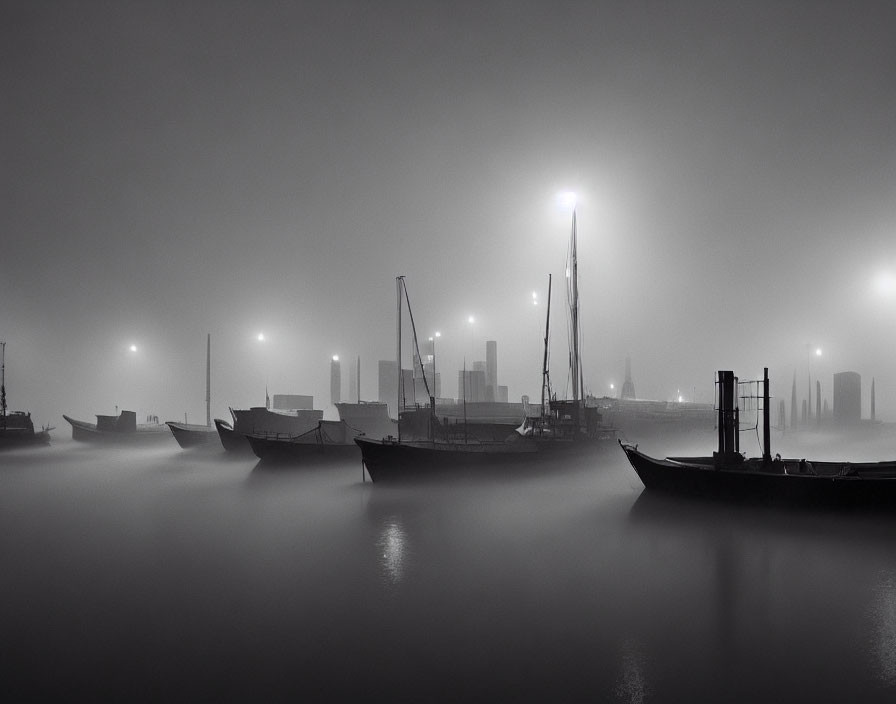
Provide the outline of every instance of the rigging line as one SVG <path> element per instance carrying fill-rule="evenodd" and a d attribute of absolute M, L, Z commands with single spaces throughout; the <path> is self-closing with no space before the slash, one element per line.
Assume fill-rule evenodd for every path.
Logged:
<path fill-rule="evenodd" d="M 402 284 L 405 295 L 405 299 L 407 303 L 409 317 L 412 327 L 412 331 L 415 351 L 418 362 L 420 363 L 421 371 L 427 395 L 427 398 L 432 398 L 419 350 L 417 335 L 408 292 L 406 283 L 402 277 Z"/>

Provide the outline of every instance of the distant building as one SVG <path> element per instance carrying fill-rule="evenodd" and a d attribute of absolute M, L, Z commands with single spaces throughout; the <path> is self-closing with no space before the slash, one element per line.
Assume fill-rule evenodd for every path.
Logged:
<path fill-rule="evenodd" d="M 486 374 L 484 369 L 465 370 L 458 371 L 458 402 L 481 402 L 486 401 Z M 475 364 L 484 364 L 480 362 Z"/>
<path fill-rule="evenodd" d="M 498 400 L 498 395 L 497 388 L 498 384 L 497 363 L 497 341 L 486 341 L 486 364 L 485 368 L 486 374 L 486 401 L 494 401 Z"/>
<path fill-rule="evenodd" d="M 620 399 L 636 399 L 635 389 L 631 375 L 631 361 L 629 357 L 626 357 L 625 366 L 625 379 L 620 394 Z"/>
<path fill-rule="evenodd" d="M 355 365 L 351 367 L 349 375 L 349 385 L 348 402 L 355 402 L 359 400 L 360 396 L 359 397 L 360 369 L 359 370 L 360 363 L 360 359 L 358 359 Z"/>
<path fill-rule="evenodd" d="M 333 404 L 337 403 L 341 401 L 341 369 L 338 357 L 334 355 L 331 361 L 330 388 L 331 402 Z"/>
<path fill-rule="evenodd" d="M 313 396 L 309 395 L 285 394 L 274 394 L 272 408 L 278 410 L 313 410 Z"/>
<path fill-rule="evenodd" d="M 497 397 L 495 400 L 501 403 L 508 403 L 508 387 L 505 385 L 497 385 Z"/>
<path fill-rule="evenodd" d="M 861 376 L 856 372 L 847 372 L 834 373 L 833 380 L 833 421 L 839 425 L 847 425 L 858 424 L 861 419 Z"/>
<path fill-rule="evenodd" d="M 397 362 L 393 360 L 378 360 L 378 401 L 388 403 L 390 417 L 397 418 L 398 383 Z"/>

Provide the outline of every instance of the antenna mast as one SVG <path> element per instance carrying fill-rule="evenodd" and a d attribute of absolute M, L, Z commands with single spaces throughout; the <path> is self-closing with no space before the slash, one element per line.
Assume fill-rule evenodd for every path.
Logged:
<path fill-rule="evenodd" d="M 2 349 L 2 353 L 0 353 L 0 409 L 2 409 L 3 424 L 6 425 L 6 416 L 7 408 L 5 382 L 5 342 L 0 342 L 0 349 Z"/>
<path fill-rule="evenodd" d="M 207 427 L 211 427 L 210 400 L 210 332 L 207 335 L 207 358 L 206 381 L 206 423 Z"/>
<path fill-rule="evenodd" d="M 550 314 L 551 292 L 551 286 L 552 278 L 549 273 L 549 281 L 547 301 L 546 321 L 544 343 L 543 376 L 541 403 L 541 412 L 543 417 L 545 415 L 546 403 L 546 396 L 549 400 L 550 392 L 550 386 L 548 365 L 549 347 Z"/>

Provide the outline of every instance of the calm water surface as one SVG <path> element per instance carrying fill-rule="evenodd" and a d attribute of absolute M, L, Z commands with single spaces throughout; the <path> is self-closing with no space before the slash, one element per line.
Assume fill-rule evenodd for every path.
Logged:
<path fill-rule="evenodd" d="M 396 487 L 362 481 L 360 462 L 301 470 L 267 469 L 251 458 L 179 449 L 173 441 L 154 449 L 100 449 L 60 439 L 49 448 L 0 453 L 0 614 L 2 618 L 2 700 L 355 700 L 412 701 L 503 700 L 643 702 L 688 701 L 895 701 L 896 686 L 896 520 L 887 515 L 852 515 L 700 503 L 646 495 L 618 448 L 596 462 L 557 467 L 551 475 Z M 686 449 L 659 444 L 641 447 L 660 455 Z M 711 451 L 712 435 L 691 451 Z"/>

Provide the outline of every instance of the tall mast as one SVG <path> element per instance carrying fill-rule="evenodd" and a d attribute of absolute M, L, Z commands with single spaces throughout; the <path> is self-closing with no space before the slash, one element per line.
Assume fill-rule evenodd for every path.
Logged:
<path fill-rule="evenodd" d="M 401 293 L 402 276 L 396 278 L 397 305 L 397 315 L 396 322 L 397 328 L 396 332 L 397 340 L 396 354 L 397 366 L 397 382 L 396 386 L 398 395 L 397 404 L 398 428 L 398 439 L 401 440 L 401 429 L 400 416 L 402 404 L 403 391 L 402 387 L 403 383 L 403 376 L 401 368 L 401 312 L 402 308 Z"/>
<path fill-rule="evenodd" d="M 570 277 L 568 293 L 572 326 L 571 335 L 570 366 L 573 388 L 573 400 L 578 402 L 580 398 L 584 399 L 584 387 L 580 361 L 578 308 L 579 304 L 577 278 L 577 238 L 576 215 L 575 209 L 573 209 L 570 248 Z"/>
<path fill-rule="evenodd" d="M 549 273 L 549 281 L 547 301 L 546 322 L 544 342 L 543 377 L 541 402 L 542 416 L 545 416 L 546 404 L 546 396 L 549 396 L 549 373 L 548 366 L 549 344 L 550 316 L 551 290 L 552 277 Z"/>
<path fill-rule="evenodd" d="M 7 405 L 6 400 L 5 377 L 5 342 L 0 342 L 0 349 L 3 349 L 0 353 L 0 411 L 2 411 L 3 423 L 5 428 Z"/>
<path fill-rule="evenodd" d="M 357 389 L 356 387 L 357 395 L 357 403 L 360 404 L 361 394 L 360 395 L 361 381 L 360 377 L 361 373 L 361 369 L 360 356 L 357 356 L 357 370 L 356 379 Z"/>
<path fill-rule="evenodd" d="M 210 332 L 207 335 L 207 348 L 206 383 L 206 411 L 207 421 L 206 423 L 207 427 L 211 427 L 210 402 Z"/>

